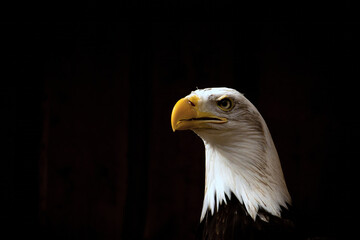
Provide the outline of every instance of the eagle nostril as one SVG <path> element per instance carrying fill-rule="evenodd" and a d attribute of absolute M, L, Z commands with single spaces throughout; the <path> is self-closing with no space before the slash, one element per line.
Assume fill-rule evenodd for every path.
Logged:
<path fill-rule="evenodd" d="M 194 107 L 195 107 L 195 105 L 192 101 L 188 100 L 188 103 Z"/>

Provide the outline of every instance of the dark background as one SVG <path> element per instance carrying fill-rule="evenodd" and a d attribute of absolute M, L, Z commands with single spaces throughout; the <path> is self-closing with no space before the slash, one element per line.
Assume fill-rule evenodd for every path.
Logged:
<path fill-rule="evenodd" d="M 234 88 L 243 93 L 259 110 L 267 123 L 278 151 L 301 233 L 306 237 L 340 238 L 350 230 L 354 207 L 353 192 L 357 192 L 355 179 L 350 170 L 356 168 L 358 116 L 357 96 L 359 64 L 359 23 L 339 18 L 332 22 L 324 19 L 302 21 L 280 20 L 270 17 L 284 12 L 273 6 L 261 7 L 262 20 L 244 21 L 235 18 L 236 7 L 220 8 L 214 3 L 210 6 L 175 11 L 170 3 L 151 8 L 152 17 L 141 21 L 141 17 L 147 10 L 139 10 L 134 6 L 107 8 L 111 13 L 125 14 L 127 18 L 116 22 L 81 21 L 71 22 L 1 22 L 2 81 L 1 86 L 1 127 L 2 143 L 0 175 L 2 209 L 0 215 L 2 227 L 16 237 L 35 236 L 41 239 L 194 239 L 199 221 L 204 189 L 204 150 L 202 140 L 190 131 L 172 133 L 170 123 L 171 110 L 176 101 L 197 88 L 224 86 Z M 294 6 L 287 16 L 304 14 L 305 8 Z M 90 12 L 98 7 L 90 3 L 78 8 Z M 197 16 L 200 9 L 204 18 L 174 18 L 185 15 Z M 322 7 L 305 11 L 316 17 Z M 171 21 L 165 21 L 158 16 L 165 10 Z"/>

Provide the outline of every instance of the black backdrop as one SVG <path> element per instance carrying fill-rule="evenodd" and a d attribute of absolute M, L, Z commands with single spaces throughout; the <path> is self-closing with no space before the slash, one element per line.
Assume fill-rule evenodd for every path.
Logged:
<path fill-rule="evenodd" d="M 15 236 L 35 236 L 46 239 L 194 239 L 201 211 L 204 183 L 204 151 L 202 141 L 192 132 L 172 132 L 170 124 L 171 109 L 177 100 L 197 88 L 224 86 L 237 89 L 256 105 L 268 124 L 278 151 L 301 231 L 304 236 L 336 238 L 347 232 L 348 224 L 340 230 L 339 226 L 350 221 L 352 214 L 352 195 L 355 176 L 348 170 L 356 168 L 357 137 L 358 120 L 355 94 L 358 80 L 359 25 L 355 22 L 293 21 L 181 21 L 158 21 L 129 21 L 105 23 L 91 21 L 39 23 L 2 23 L 2 112 L 2 159 L 0 173 L 2 209 L 0 216 L 4 227 Z"/>

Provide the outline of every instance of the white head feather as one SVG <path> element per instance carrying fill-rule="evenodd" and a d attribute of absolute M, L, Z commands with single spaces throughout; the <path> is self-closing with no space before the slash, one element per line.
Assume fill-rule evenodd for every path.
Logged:
<path fill-rule="evenodd" d="M 249 215 L 255 220 L 259 209 L 261 208 L 273 215 L 281 217 L 281 206 L 286 207 L 286 203 L 291 204 L 291 198 L 287 189 L 280 163 L 278 155 L 269 131 L 265 122 L 260 114 L 253 104 L 245 98 L 242 94 L 235 90 L 227 88 L 209 88 L 194 91 L 185 98 L 191 98 L 194 94 L 199 98 L 198 107 L 201 111 L 211 112 L 221 117 L 225 117 L 229 120 L 224 124 L 210 124 L 211 128 L 192 129 L 194 132 L 201 137 L 205 144 L 206 156 L 206 170 L 205 193 L 202 212 L 200 222 L 204 219 L 205 215 L 208 209 L 213 214 L 223 201 L 226 203 L 226 195 L 230 198 L 232 192 L 245 207 Z M 226 96 L 234 101 L 234 108 L 230 111 L 226 112 L 217 107 L 216 100 L 223 96 Z M 265 220 L 260 214 L 261 219 Z"/>

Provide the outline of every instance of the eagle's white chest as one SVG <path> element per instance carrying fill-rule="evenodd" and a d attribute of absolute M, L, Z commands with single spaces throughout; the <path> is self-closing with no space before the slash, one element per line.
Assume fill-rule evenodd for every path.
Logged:
<path fill-rule="evenodd" d="M 244 204 L 248 214 L 255 220 L 258 213 L 259 207 L 276 216 L 280 216 L 281 206 L 286 207 L 286 203 L 290 204 L 291 199 L 287 189 L 276 150 L 266 126 L 265 127 L 265 133 L 269 135 L 264 140 L 262 145 L 257 137 L 246 137 L 239 135 L 241 140 L 235 141 L 230 140 L 224 144 L 212 141 L 211 137 L 198 133 L 203 138 L 205 145 L 206 161 L 205 192 L 201 220 L 202 221 L 207 211 L 210 210 L 212 215 L 218 209 L 220 204 L 226 204 L 226 195 L 229 199 L 232 193 L 237 197 L 240 203 Z"/>

